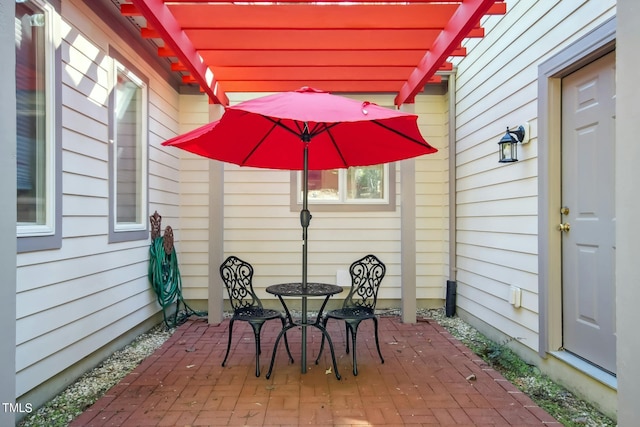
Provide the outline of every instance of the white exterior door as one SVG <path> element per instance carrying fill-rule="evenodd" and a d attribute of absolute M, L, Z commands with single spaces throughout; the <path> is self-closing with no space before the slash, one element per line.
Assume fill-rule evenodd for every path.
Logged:
<path fill-rule="evenodd" d="M 614 267 L 615 259 L 615 211 L 614 188 L 615 121 L 615 52 L 603 57 L 564 78 L 562 82 L 562 198 L 563 208 L 558 217 L 560 226 L 558 232 L 562 233 L 563 343 L 564 349 L 589 362 L 615 374 L 616 370 L 615 299 Z"/>

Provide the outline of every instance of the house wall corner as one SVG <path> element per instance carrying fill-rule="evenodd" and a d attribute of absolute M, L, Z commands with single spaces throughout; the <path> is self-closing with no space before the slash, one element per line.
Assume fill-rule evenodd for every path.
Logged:
<path fill-rule="evenodd" d="M 640 7 L 636 0 L 618 0 L 617 5 L 617 26 L 616 56 L 617 86 L 625 89 L 617 91 L 616 100 L 616 138 L 620 148 L 615 153 L 616 211 L 616 296 L 617 316 L 616 320 L 617 344 L 618 425 L 625 426 L 638 424 L 640 392 L 640 366 L 637 362 L 640 351 L 637 327 L 640 317 L 637 304 L 640 299 L 640 288 L 637 281 L 640 276 L 640 267 L 637 261 L 638 248 L 637 243 L 640 239 L 640 228 L 636 222 L 640 209 L 640 199 L 636 197 L 639 178 L 637 163 L 640 158 L 640 147 L 637 143 L 636 125 L 640 119 L 640 108 L 637 103 L 640 96 L 640 87 L 637 81 L 637 71 L 640 67 L 640 59 L 637 54 L 637 44 L 640 37 L 640 30 L 637 24 L 640 19 Z"/>
<path fill-rule="evenodd" d="M 16 418 L 16 411 L 7 410 L 6 404 L 13 404 L 15 400 L 16 378 L 15 374 L 16 314 L 16 213 L 16 209 L 0 209 L 0 233 L 3 237 L 3 243 L 0 247 L 0 271 L 2 271 L 2 286 L 0 286 L 0 325 L 2 325 L 2 344 L 0 348 L 0 396 L 0 425 L 14 425 Z M 16 206 L 16 187 L 15 183 L 16 171 L 16 107 L 15 96 L 16 90 L 15 81 L 15 39 L 13 31 L 1 31 L 0 36 L 0 54 L 3 59 L 4 66 L 0 68 L 0 91 L 3 95 L 3 101 L 0 105 L 0 127 L 3 131 L 2 145 L 0 143 L 0 176 L 3 184 L 0 188 L 0 199 L 8 206 Z M 0 28 L 13 28 L 15 4 L 14 0 L 0 0 Z"/>

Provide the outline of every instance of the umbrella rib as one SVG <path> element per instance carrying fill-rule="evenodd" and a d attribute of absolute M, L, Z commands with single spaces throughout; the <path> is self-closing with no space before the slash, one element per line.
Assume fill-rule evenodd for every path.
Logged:
<path fill-rule="evenodd" d="M 249 159 L 262 144 L 279 123 L 272 120 L 272 119 L 268 117 L 266 118 L 272 121 L 274 125 L 269 130 L 263 137 L 252 149 L 243 160 L 241 164 L 242 165 L 246 164 L 246 163 Z"/>
<path fill-rule="evenodd" d="M 266 119 L 272 122 L 273 124 L 278 126 L 301 138 L 306 130 L 302 127 L 305 122 L 298 120 L 293 120 L 297 127 L 297 131 L 282 123 L 281 122 L 281 118 L 277 120 L 271 117 L 267 116 L 262 116 Z M 323 123 L 316 123 L 312 130 L 307 130 L 309 137 L 312 138 L 318 135 L 323 132 L 327 131 L 340 123 L 333 123 L 329 124 Z M 320 129 L 317 129 L 322 126 L 325 126 Z"/>
<path fill-rule="evenodd" d="M 339 123 L 334 123 L 328 124 L 325 122 L 321 122 L 323 123 L 318 123 L 314 126 L 313 130 L 310 131 L 310 136 L 313 137 L 323 132 L 328 131 L 333 127 L 337 125 Z"/>
<path fill-rule="evenodd" d="M 427 146 L 428 147 L 432 148 L 428 143 L 426 144 L 397 130 L 386 125 L 376 120 L 372 120 L 371 123 L 373 123 L 387 130 L 405 138 L 423 147 Z"/>
<path fill-rule="evenodd" d="M 308 129 L 307 123 L 305 122 L 301 122 L 297 120 L 294 121 L 294 122 L 298 131 L 297 136 L 301 137 L 301 139 L 303 139 L 305 134 L 305 127 L 306 129 L 307 136 L 309 134 Z"/>
<path fill-rule="evenodd" d="M 345 168 L 347 167 L 347 163 L 339 147 L 335 141 L 335 140 L 330 130 L 331 127 L 327 127 L 325 130 L 329 136 L 332 143 L 336 151 L 340 157 Z"/>
<path fill-rule="evenodd" d="M 267 116 L 261 116 L 273 123 L 275 129 L 275 126 L 279 126 L 284 129 L 288 131 L 296 136 L 301 137 L 301 134 L 302 130 L 300 129 L 298 133 L 296 130 L 292 129 L 286 125 L 282 123 L 281 124 L 281 119 L 275 120 L 274 118 Z M 299 127 L 297 120 L 296 123 Z M 274 129 L 272 127 L 272 129 L 270 131 Z"/>

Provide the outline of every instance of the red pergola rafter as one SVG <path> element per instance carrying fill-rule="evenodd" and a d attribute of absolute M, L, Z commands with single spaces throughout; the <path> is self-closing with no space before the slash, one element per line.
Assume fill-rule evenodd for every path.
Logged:
<path fill-rule="evenodd" d="M 173 51 L 182 63 L 187 67 L 201 87 L 209 96 L 213 102 L 226 105 L 229 101 L 224 91 L 219 87 L 214 75 L 210 68 L 204 62 L 191 42 L 182 29 L 180 24 L 171 13 L 162 0 L 132 0 L 137 10 L 141 12 L 147 21 L 152 27 L 156 29 L 161 36 L 163 40 Z"/>
<path fill-rule="evenodd" d="M 416 68 L 411 74 L 407 82 L 403 85 L 395 99 L 395 104 L 400 105 L 414 98 L 424 85 L 429 76 L 435 74 L 441 63 L 447 59 L 450 55 L 451 50 L 461 42 L 473 27 L 487 12 L 494 4 L 495 0 L 467 0 L 462 2 L 455 13 L 451 18 L 433 44 L 433 46 L 425 55 Z"/>

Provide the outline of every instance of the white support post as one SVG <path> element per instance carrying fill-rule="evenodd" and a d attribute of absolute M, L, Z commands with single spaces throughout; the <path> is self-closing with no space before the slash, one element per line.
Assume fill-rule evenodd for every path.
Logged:
<path fill-rule="evenodd" d="M 401 176 L 401 299 L 402 323 L 416 323 L 417 306 L 416 279 L 416 196 L 415 173 L 415 159 L 408 159 L 400 162 Z M 404 104 L 399 108 L 404 112 L 414 113 L 414 104 Z"/>

